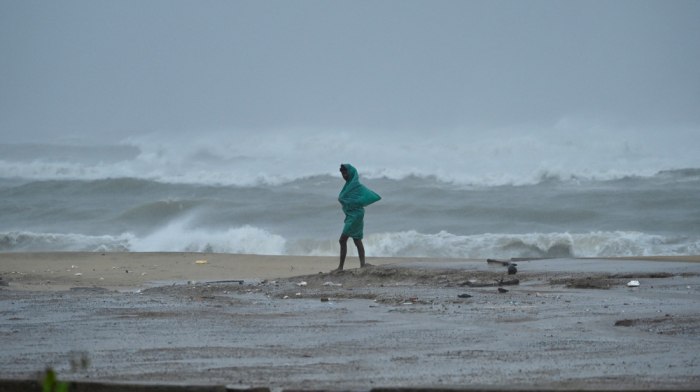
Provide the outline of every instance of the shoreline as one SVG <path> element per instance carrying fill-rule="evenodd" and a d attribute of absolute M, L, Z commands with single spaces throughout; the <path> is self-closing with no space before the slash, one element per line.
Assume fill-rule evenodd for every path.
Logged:
<path fill-rule="evenodd" d="M 111 290 L 132 290 L 147 286 L 179 282 L 244 279 L 275 280 L 329 272 L 337 267 L 338 257 L 328 256 L 286 256 L 184 252 L 9 252 L 0 254 L 0 277 L 10 285 L 0 287 L 11 290 L 42 291 L 67 290 L 71 287 L 101 287 Z M 367 257 L 367 262 L 373 265 L 402 264 L 416 264 L 437 266 L 454 265 L 461 263 L 484 263 L 486 259 L 455 259 L 418 257 L 414 258 L 400 257 Z M 530 259 L 534 261 L 551 260 L 579 260 L 588 264 L 601 260 L 652 262 L 700 263 L 700 255 L 694 256 L 654 256 L 599 258 Z M 359 268 L 359 262 L 356 256 L 349 256 L 345 264 L 345 271 Z M 198 265 L 197 261 L 207 261 Z"/>
<path fill-rule="evenodd" d="M 180 282 L 237 279 L 277 280 L 298 276 L 329 272 L 338 266 L 338 257 L 324 256 L 287 256 L 185 252 L 16 252 L 12 253 L 0 253 L 0 276 L 10 286 L 1 286 L 13 290 L 44 291 L 67 290 L 71 287 L 82 286 L 88 287 L 96 286 L 114 290 L 133 290 L 153 282 Z M 407 261 L 469 261 L 456 259 L 398 258 L 368 258 L 367 262 L 374 265 L 392 264 Z M 344 270 L 359 268 L 359 260 L 355 257 L 347 257 Z M 197 264 L 197 261 L 206 261 L 206 264 Z"/>

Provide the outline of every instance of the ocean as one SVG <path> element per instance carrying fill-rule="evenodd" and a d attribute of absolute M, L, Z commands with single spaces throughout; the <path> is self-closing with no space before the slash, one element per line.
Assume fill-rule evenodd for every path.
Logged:
<path fill-rule="evenodd" d="M 0 144 L 0 252 L 58 251 L 119 252 L 181 251 L 283 255 L 337 255 L 344 216 L 336 197 L 344 183 L 338 170 L 342 162 L 357 167 L 361 182 L 382 196 L 382 200 L 366 208 L 364 243 L 368 257 L 508 258 L 517 257 L 599 257 L 700 254 L 700 132 L 695 128 L 657 129 L 612 128 L 563 120 L 547 128 L 525 127 L 489 130 L 459 129 L 426 132 L 292 128 L 266 132 L 216 131 L 181 133 L 155 132 L 127 137 L 117 142 L 89 143 L 66 140 L 50 144 Z"/>

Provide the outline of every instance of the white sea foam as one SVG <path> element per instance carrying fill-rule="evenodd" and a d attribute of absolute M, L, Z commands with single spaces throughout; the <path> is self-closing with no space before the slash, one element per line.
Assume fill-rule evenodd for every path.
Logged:
<path fill-rule="evenodd" d="M 700 240 L 673 238 L 636 232 L 598 232 L 574 234 L 570 233 L 491 234 L 464 236 L 454 235 L 444 231 L 434 234 L 424 234 L 413 231 L 369 234 L 363 240 L 367 256 L 380 257 L 471 258 L 476 259 L 494 258 L 549 257 L 613 257 L 667 255 L 693 255 L 700 253 Z M 340 253 L 337 241 L 327 240 L 315 244 L 304 243 L 295 251 L 304 254 L 323 256 L 332 256 Z M 354 247 L 349 244 L 349 254 L 356 255 Z"/>
<path fill-rule="evenodd" d="M 687 168 L 700 168 L 700 157 L 693 148 L 700 144 L 700 129 L 668 129 L 644 130 L 588 124 L 564 119 L 550 127 L 523 127 L 503 129 L 456 129 L 421 133 L 369 130 L 287 129 L 264 132 L 201 132 L 198 136 L 156 133 L 131 137 L 123 141 L 123 147 L 138 154 L 124 154 L 106 161 L 98 161 L 88 149 L 72 150 L 62 158 L 62 154 L 54 154 L 49 158 L 39 155 L 30 159 L 0 161 L 0 178 L 19 177 L 33 179 L 94 179 L 128 177 L 172 183 L 215 184 L 249 186 L 264 184 L 274 185 L 319 175 L 336 175 L 339 163 L 353 163 L 364 178 L 386 178 L 398 180 L 413 176 L 461 185 L 484 186 L 535 184 L 547 178 L 568 181 L 619 179 L 628 176 L 652 176 L 660 171 Z"/>
<path fill-rule="evenodd" d="M 674 238 L 635 232 L 550 233 L 510 234 L 486 234 L 466 236 L 454 235 L 443 231 L 435 234 L 424 234 L 413 231 L 369 234 L 363 241 L 368 257 L 411 257 L 466 258 L 559 257 L 625 257 L 663 255 L 691 255 L 700 254 L 700 238 Z M 128 232 L 117 236 L 89 236 L 78 234 L 15 232 L 0 233 L 0 250 L 5 251 L 159 251 L 286 255 L 337 256 L 339 252 L 338 240 L 289 240 L 262 229 L 248 226 L 217 231 L 189 227 L 184 221 L 170 225 L 152 234 L 139 238 Z M 357 255 L 354 246 L 349 244 L 349 256 Z"/>
<path fill-rule="evenodd" d="M 127 233 L 117 236 L 104 235 L 100 236 L 91 236 L 87 235 L 70 233 L 66 234 L 58 233 L 38 233 L 26 231 L 14 231 L 10 232 L 0 233 L 0 250 L 4 252 L 26 252 L 49 251 L 82 251 L 86 252 L 99 251 L 130 251 L 130 242 L 135 239 L 134 235 Z"/>
<path fill-rule="evenodd" d="M 272 234 L 265 230 L 248 226 L 237 228 L 231 228 L 224 231 L 217 231 L 199 228 L 190 228 L 186 221 L 179 221 L 170 224 L 162 229 L 141 239 L 133 239 L 130 243 L 131 250 L 143 252 L 160 251 L 178 251 L 218 253 L 278 255 L 285 255 L 286 240 L 281 236 Z"/>
<path fill-rule="evenodd" d="M 39 233 L 20 231 L 0 233 L 0 251 L 9 252 L 61 251 L 112 252 L 137 251 L 142 252 L 167 251 L 180 252 L 184 251 L 194 252 L 248 254 L 281 255 L 285 254 L 285 248 L 286 240 L 280 236 L 272 234 L 264 230 L 252 227 L 231 228 L 225 231 L 217 232 L 204 229 L 189 229 L 179 224 L 172 224 L 159 231 L 141 238 L 129 233 L 113 236 L 108 235 L 96 236 L 77 234 Z"/>
<path fill-rule="evenodd" d="M 617 231 L 613 232 L 571 233 L 492 234 L 485 234 L 466 236 L 459 236 L 442 231 L 436 234 L 423 234 L 412 231 L 407 232 L 372 234 L 367 236 L 364 241 L 367 254 L 380 257 L 398 256 L 407 257 L 481 258 L 542 257 L 613 257 L 659 255 L 691 255 L 700 253 L 700 240 L 673 238 L 636 232 Z"/>

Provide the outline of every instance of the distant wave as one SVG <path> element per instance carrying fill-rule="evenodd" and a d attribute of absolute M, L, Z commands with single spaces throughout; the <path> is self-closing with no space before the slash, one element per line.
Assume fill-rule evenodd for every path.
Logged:
<path fill-rule="evenodd" d="M 486 234 L 466 236 L 454 235 L 443 231 L 436 234 L 424 234 L 413 231 L 381 233 L 367 235 L 363 241 L 368 257 L 422 257 L 445 258 L 505 258 L 520 257 L 524 258 L 611 257 L 669 255 L 700 255 L 700 238 L 669 237 L 635 232 L 548 233 L 512 234 Z M 15 232 L 0 233 L 0 252 L 55 251 L 119 252 L 128 251 L 190 251 L 195 252 L 282 255 L 335 256 L 339 254 L 338 240 L 322 240 L 304 239 L 291 241 L 262 229 L 247 226 L 219 231 L 187 228 L 177 222 L 142 238 L 129 233 L 113 236 L 89 236 L 78 234 Z M 349 245 L 349 255 L 356 255 L 354 247 Z"/>
<path fill-rule="evenodd" d="M 449 184 L 471 186 L 528 185 L 549 181 L 604 181 L 632 177 L 650 177 L 658 174 L 686 170 L 695 173 L 700 169 L 700 157 L 695 148 L 700 142 L 700 131 L 686 129 L 638 130 L 577 124 L 570 121 L 563 121 L 549 128 L 517 128 L 486 131 L 448 130 L 431 132 L 428 139 L 424 133 L 366 130 L 294 129 L 254 132 L 201 132 L 198 136 L 158 133 L 130 137 L 117 146 L 94 147 L 18 145 L 1 144 L 0 178 L 23 178 L 33 180 L 95 180 L 111 178 L 132 178 L 164 183 L 251 186 L 283 184 L 319 176 L 336 176 L 339 164 L 345 162 L 355 165 L 363 178 L 402 180 L 409 178 L 427 179 Z"/>
<path fill-rule="evenodd" d="M 137 170 L 128 163 L 105 165 L 85 166 L 78 163 L 51 163 L 36 161 L 29 163 L 9 162 L 0 160 L 0 178 L 47 181 L 54 180 L 77 180 L 86 181 L 109 180 L 123 180 L 150 181 L 166 184 L 214 185 L 251 187 L 265 185 L 280 185 L 321 176 L 332 176 L 336 174 L 323 171 L 285 175 L 251 171 L 246 173 L 222 170 L 218 172 L 213 170 L 193 171 L 167 175 L 156 170 L 146 171 Z M 627 178 L 649 178 L 659 175 L 678 177 L 700 177 L 700 168 L 667 169 L 659 171 L 650 169 L 635 171 L 601 170 L 595 172 L 588 170 L 578 172 L 541 168 L 531 173 L 520 175 L 501 173 L 467 174 L 456 175 L 424 170 L 415 170 L 365 167 L 361 173 L 362 178 L 400 180 L 411 178 L 435 181 L 445 184 L 460 186 L 485 187 L 510 185 L 515 186 L 535 185 L 544 182 L 558 181 L 562 182 L 609 181 Z"/>

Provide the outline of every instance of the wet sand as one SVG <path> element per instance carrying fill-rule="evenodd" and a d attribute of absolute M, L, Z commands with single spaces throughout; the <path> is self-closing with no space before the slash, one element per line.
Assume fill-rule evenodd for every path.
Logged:
<path fill-rule="evenodd" d="M 77 286 L 99 286 L 114 290 L 138 289 L 152 281 L 202 281 L 249 278 L 270 280 L 329 271 L 337 267 L 339 260 L 335 257 L 272 256 L 256 255 L 154 252 L 144 253 L 131 252 L 125 253 L 58 252 L 45 253 L 0 253 L 0 275 L 6 281 L 11 282 L 11 289 L 37 291 L 65 290 Z M 378 265 L 398 262 L 402 259 L 382 258 L 372 262 Z M 346 266 L 351 268 L 360 266 L 356 258 L 346 261 Z M 206 261 L 206 264 L 197 264 L 197 261 Z"/>
<path fill-rule="evenodd" d="M 294 257 L 177 253 L 0 253 L 0 276 L 9 286 L 0 286 L 0 378 L 32 378 L 47 366 L 53 366 L 60 378 L 74 380 L 160 383 L 217 384 L 239 387 L 367 390 L 372 388 L 421 386 L 643 389 L 647 388 L 698 389 L 700 377 L 700 258 L 562 259 L 517 261 L 518 274 L 509 276 L 505 267 L 481 260 L 367 259 L 377 267 L 357 269 L 357 258 L 348 258 L 346 272 L 328 273 L 338 265 L 335 257 Z M 520 284 L 500 287 L 509 291 L 500 294 L 497 287 L 473 287 L 518 277 Z M 85 369 L 74 365 L 87 358 L 91 364 Z M 627 287 L 629 280 L 639 280 L 640 287 Z M 239 282 L 207 283 L 224 280 L 243 280 Z"/>

